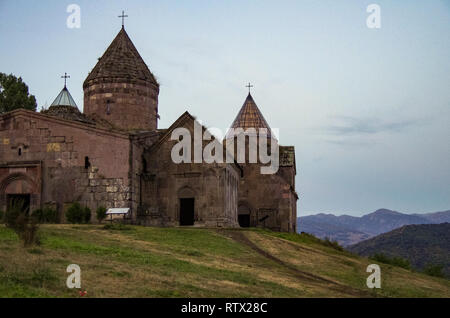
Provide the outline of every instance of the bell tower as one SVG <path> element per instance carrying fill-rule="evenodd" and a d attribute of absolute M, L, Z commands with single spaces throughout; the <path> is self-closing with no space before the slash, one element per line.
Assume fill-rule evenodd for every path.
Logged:
<path fill-rule="evenodd" d="M 139 54 L 122 24 L 122 28 L 83 83 L 84 97 L 84 113 L 90 117 L 108 121 L 116 128 L 128 131 L 152 131 L 157 129 L 159 84 Z"/>

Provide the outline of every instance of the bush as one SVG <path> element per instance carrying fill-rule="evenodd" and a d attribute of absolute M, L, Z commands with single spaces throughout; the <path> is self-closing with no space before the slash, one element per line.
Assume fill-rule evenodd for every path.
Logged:
<path fill-rule="evenodd" d="M 76 224 L 89 223 L 91 218 L 91 210 L 87 207 L 83 207 L 77 202 L 75 202 L 67 209 L 66 214 L 66 218 L 69 223 Z"/>
<path fill-rule="evenodd" d="M 57 223 L 57 211 L 48 207 L 47 207 L 43 209 L 38 209 L 32 212 L 32 217 L 33 217 L 40 223 Z"/>
<path fill-rule="evenodd" d="M 105 219 L 107 215 L 106 216 L 107 209 L 105 207 L 101 206 L 97 208 L 96 213 L 97 219 L 99 222 L 100 223 Z"/>
<path fill-rule="evenodd" d="M 1 209 L 0 211 L 0 224 L 3 223 L 4 214 L 5 214 Z"/>
<path fill-rule="evenodd" d="M 424 269 L 423 272 L 423 273 L 428 275 L 431 276 L 444 278 L 445 276 L 444 271 L 443 273 L 444 266 L 439 264 L 427 264 Z"/>
<path fill-rule="evenodd" d="M 91 212 L 90 208 L 86 207 L 85 206 L 83 215 L 84 219 L 83 220 L 85 224 L 90 223 L 91 217 Z"/>
<path fill-rule="evenodd" d="M 9 207 L 5 215 L 5 223 L 7 227 L 15 231 L 25 246 L 29 246 L 34 244 L 38 244 L 40 243 L 38 235 L 38 231 L 39 227 L 36 221 L 36 219 L 27 215 L 23 207 L 23 202 L 16 202 Z"/>
<path fill-rule="evenodd" d="M 406 269 L 411 269 L 411 266 L 409 261 L 400 257 L 389 257 L 381 253 L 378 253 L 373 255 L 370 259 L 383 263 L 399 267 Z"/>
<path fill-rule="evenodd" d="M 82 207 L 79 202 L 75 202 L 67 209 L 66 216 L 67 222 L 74 224 L 90 223 L 91 219 L 91 211 L 92 210 L 87 207 Z"/>
<path fill-rule="evenodd" d="M 67 209 L 66 214 L 66 218 L 68 222 L 74 224 L 78 223 L 82 223 L 83 217 L 83 209 L 79 203 L 77 202 L 75 202 Z"/>

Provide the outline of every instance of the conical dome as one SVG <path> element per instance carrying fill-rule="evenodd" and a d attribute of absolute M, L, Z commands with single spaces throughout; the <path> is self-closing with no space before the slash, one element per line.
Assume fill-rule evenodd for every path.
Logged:
<path fill-rule="evenodd" d="M 50 106 L 50 107 L 55 106 L 72 106 L 77 108 L 77 106 L 71 95 L 66 86 L 64 86 L 64 87 L 58 95 Z"/>
<path fill-rule="evenodd" d="M 82 122 L 87 123 L 92 123 L 92 121 L 86 116 L 80 112 L 74 100 L 71 95 L 66 86 L 64 87 L 47 110 L 42 111 L 43 114 L 55 117 L 63 118 L 63 119 Z"/>
<path fill-rule="evenodd" d="M 155 78 L 143 60 L 126 32 L 124 28 L 122 28 L 88 76 L 85 81 L 83 87 L 86 87 L 92 80 L 100 79 L 104 82 L 111 80 L 112 83 L 121 79 L 132 80 L 139 80 L 152 83 L 158 86 L 158 84 Z"/>
<path fill-rule="evenodd" d="M 271 138 L 271 130 L 268 124 L 252 97 L 250 93 L 249 93 L 246 99 L 237 116 L 233 122 L 231 126 L 232 129 L 241 128 L 245 131 L 249 128 L 254 128 L 258 131 L 259 128 L 267 128 L 267 137 Z M 231 129 L 226 135 L 226 139 L 234 137 L 234 133 Z"/>
<path fill-rule="evenodd" d="M 83 111 L 87 115 L 94 118 L 100 118 L 118 129 L 128 131 L 152 131 L 157 129 L 159 84 L 139 54 L 123 27 L 83 83 L 84 99 Z"/>

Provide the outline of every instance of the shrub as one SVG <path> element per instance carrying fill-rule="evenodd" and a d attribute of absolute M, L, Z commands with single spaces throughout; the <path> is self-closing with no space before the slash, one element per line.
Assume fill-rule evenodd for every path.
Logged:
<path fill-rule="evenodd" d="M 445 276 L 444 271 L 443 273 L 444 266 L 439 264 L 427 264 L 423 270 L 423 274 L 424 273 L 430 276 L 439 277 L 444 278 Z"/>
<path fill-rule="evenodd" d="M 67 209 L 66 214 L 66 218 L 68 222 L 74 224 L 79 223 L 77 224 L 82 223 L 85 219 L 84 215 L 84 211 L 85 209 L 77 202 L 75 202 Z"/>
<path fill-rule="evenodd" d="M 39 208 L 39 209 L 34 210 L 31 215 L 32 215 L 32 217 L 36 219 L 37 222 L 42 223 L 43 223 L 43 210 Z"/>
<path fill-rule="evenodd" d="M 56 210 L 47 207 L 43 209 L 38 209 L 32 212 L 32 217 L 33 217 L 40 223 L 57 223 L 57 214 Z"/>
<path fill-rule="evenodd" d="M 34 244 L 38 244 L 40 243 L 38 235 L 38 231 L 39 227 L 36 221 L 36 219 L 27 215 L 24 209 L 23 202 L 14 202 L 8 209 L 5 215 L 5 223 L 7 227 L 15 231 L 18 236 L 25 246 L 29 246 Z"/>
<path fill-rule="evenodd" d="M 400 257 L 389 257 L 381 253 L 377 253 L 370 257 L 370 259 L 383 263 L 399 267 L 406 269 L 411 269 L 411 266 L 409 261 Z"/>
<path fill-rule="evenodd" d="M 107 209 L 105 207 L 101 206 L 97 208 L 96 213 L 97 219 L 99 222 L 100 223 L 105 219 L 107 215 L 106 216 Z"/>
<path fill-rule="evenodd" d="M 0 224 L 3 223 L 3 218 L 5 213 L 1 210 L 0 211 Z"/>
<path fill-rule="evenodd" d="M 85 206 L 83 213 L 83 223 L 90 223 L 91 217 L 91 212 L 90 208 L 86 207 Z"/>
<path fill-rule="evenodd" d="M 48 223 L 58 223 L 58 214 L 56 210 L 49 207 L 48 207 L 44 209 L 44 214 L 45 222 Z"/>

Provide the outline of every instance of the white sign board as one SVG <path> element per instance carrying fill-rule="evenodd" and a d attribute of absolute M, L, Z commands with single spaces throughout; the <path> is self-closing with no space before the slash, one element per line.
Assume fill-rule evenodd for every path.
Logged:
<path fill-rule="evenodd" d="M 112 208 L 108 209 L 106 213 L 107 215 L 118 214 L 127 214 L 129 212 L 130 208 Z"/>

